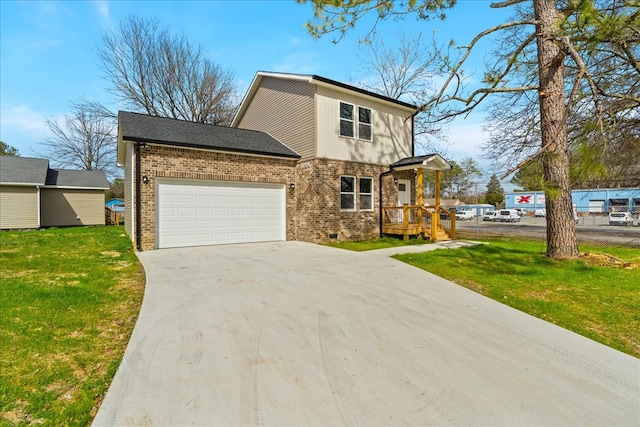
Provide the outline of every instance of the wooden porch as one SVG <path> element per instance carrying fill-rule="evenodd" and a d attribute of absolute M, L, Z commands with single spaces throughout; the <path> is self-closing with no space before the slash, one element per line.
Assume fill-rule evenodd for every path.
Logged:
<path fill-rule="evenodd" d="M 455 214 L 443 207 L 436 207 L 414 206 L 405 205 L 403 206 L 388 206 L 382 208 L 383 221 L 382 222 L 382 234 L 403 236 L 403 240 L 407 240 L 413 236 L 419 237 L 435 242 L 455 239 Z"/>
<path fill-rule="evenodd" d="M 395 171 L 405 171 L 412 170 L 415 174 L 415 206 L 407 204 L 400 206 L 382 206 L 381 234 L 399 235 L 403 236 L 403 240 L 407 240 L 412 236 L 416 236 L 436 242 L 455 239 L 455 214 L 441 204 L 441 171 L 450 169 L 451 165 L 439 155 L 434 154 L 403 159 L 390 166 Z M 423 199 L 423 176 L 426 171 L 435 172 L 435 206 L 424 206 Z"/>

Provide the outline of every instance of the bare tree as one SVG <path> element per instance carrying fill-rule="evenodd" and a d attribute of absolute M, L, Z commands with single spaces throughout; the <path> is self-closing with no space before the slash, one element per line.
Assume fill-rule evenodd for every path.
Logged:
<path fill-rule="evenodd" d="M 118 173 L 116 165 L 116 119 L 106 108 L 97 103 L 84 100 L 80 100 L 72 103 L 71 113 L 64 115 L 61 119 L 53 117 L 46 119 L 50 134 L 41 144 L 41 148 L 37 154 L 48 158 L 59 167 L 86 170 L 101 170 L 112 176 Z"/>
<path fill-rule="evenodd" d="M 595 185 L 637 185 L 640 181 L 640 167 L 636 156 L 640 149 L 640 70 L 638 66 L 640 31 L 640 16 L 627 0 L 604 2 L 587 2 L 582 11 L 568 17 L 564 28 L 583 64 L 571 55 L 566 56 L 564 62 L 565 88 L 571 88 L 566 108 L 571 175 L 571 183 L 574 188 Z M 485 148 L 491 156 L 504 164 L 524 164 L 539 155 L 541 135 L 539 110 L 531 91 L 500 94 L 491 106 L 488 127 L 491 137 Z M 521 71 L 513 77 L 519 78 L 522 86 L 535 85 L 537 64 L 535 47 L 532 43 L 523 48 L 526 33 L 512 29 L 496 48 L 495 56 L 502 52 L 521 51 L 518 62 Z M 530 7 L 519 7 L 516 14 L 521 20 L 532 14 Z"/>
<path fill-rule="evenodd" d="M 467 114 L 493 94 L 526 93 L 537 107 L 540 137 L 534 152 L 510 171 L 514 171 L 533 160 L 540 159 L 543 165 L 547 210 L 547 256 L 558 259 L 575 257 L 579 255 L 573 218 L 570 177 L 568 116 L 580 104 L 591 103 L 595 126 L 603 135 L 604 99 L 638 108 L 640 99 L 634 91 L 625 90 L 626 84 L 607 86 L 606 72 L 600 80 L 591 72 L 590 65 L 599 58 L 608 58 L 626 64 L 637 70 L 638 7 L 633 7 L 633 0 L 511 0 L 506 0 L 490 4 L 493 8 L 516 7 L 521 11 L 515 19 L 482 31 L 468 45 L 460 47 L 460 56 L 451 55 L 451 49 L 441 49 L 443 62 L 448 69 L 448 77 L 436 95 L 422 103 L 424 109 L 435 107 L 440 109 L 440 119 Z M 419 18 L 442 17 L 445 10 L 455 4 L 454 0 L 427 0 L 412 2 L 391 2 L 383 0 L 358 0 L 337 4 L 332 1 L 314 0 L 314 19 L 307 24 L 311 34 L 317 37 L 332 32 L 342 35 L 370 12 L 377 15 L 378 20 L 416 14 Z M 516 28 L 522 35 L 520 41 L 498 55 L 494 64 L 489 64 L 481 87 L 469 89 L 465 86 L 464 67 L 479 41 L 491 36 L 502 34 Z M 600 41 L 605 41 L 615 48 L 599 49 Z M 571 78 L 565 81 L 567 70 L 572 70 Z M 535 69 L 529 68 L 527 64 L 535 64 Z"/>
<path fill-rule="evenodd" d="M 357 82 L 367 90 L 379 93 L 391 98 L 414 104 L 421 104 L 423 100 L 432 97 L 436 90 L 433 84 L 433 79 L 438 73 L 435 51 L 425 41 L 421 32 L 412 37 L 402 32 L 398 34 L 397 46 L 389 46 L 383 39 L 375 38 L 364 44 L 366 51 L 360 74 L 366 76 L 364 80 Z M 416 143 L 423 152 L 444 152 L 439 142 L 446 140 L 442 121 L 436 123 L 430 115 L 431 111 L 426 109 L 416 116 L 415 127 Z"/>
<path fill-rule="evenodd" d="M 121 21 L 119 26 L 112 31 L 102 33 L 102 42 L 97 51 L 101 67 L 105 73 L 111 89 L 128 108 L 151 115 L 219 125 L 226 125 L 230 124 L 238 104 L 238 92 L 233 73 L 224 69 L 207 58 L 200 48 L 191 44 L 184 35 L 172 35 L 168 29 L 160 27 L 158 20 L 129 16 Z"/>

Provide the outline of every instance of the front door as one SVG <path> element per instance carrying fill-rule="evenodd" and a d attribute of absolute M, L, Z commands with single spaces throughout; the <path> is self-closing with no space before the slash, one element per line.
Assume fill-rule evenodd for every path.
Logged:
<path fill-rule="evenodd" d="M 404 206 L 404 204 L 411 204 L 411 184 L 410 180 L 398 179 L 398 206 Z M 398 216 L 398 220 L 401 224 L 404 218 L 402 209 Z"/>

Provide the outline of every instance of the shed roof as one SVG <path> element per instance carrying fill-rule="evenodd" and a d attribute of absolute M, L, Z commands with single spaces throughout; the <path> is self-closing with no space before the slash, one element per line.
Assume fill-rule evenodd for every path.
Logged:
<path fill-rule="evenodd" d="M 276 139 L 264 132 L 213 125 L 159 117 L 136 113 L 122 111 L 118 112 L 119 132 L 118 138 L 119 144 L 126 140 L 131 141 L 181 146 L 215 150 L 264 155 L 298 159 L 299 155 Z"/>
<path fill-rule="evenodd" d="M 46 180 L 49 161 L 45 159 L 24 157 L 0 156 L 0 183 L 4 184 L 25 185 L 44 185 Z"/>
<path fill-rule="evenodd" d="M 104 171 L 72 170 L 58 169 L 49 169 L 47 173 L 46 181 L 45 185 L 49 186 L 66 187 L 77 187 L 85 188 L 108 189 L 110 186 Z"/>

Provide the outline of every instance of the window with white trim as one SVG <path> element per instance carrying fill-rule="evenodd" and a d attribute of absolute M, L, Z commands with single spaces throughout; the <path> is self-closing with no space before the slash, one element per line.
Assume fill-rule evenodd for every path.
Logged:
<path fill-rule="evenodd" d="M 369 211 L 373 211 L 373 178 L 359 177 L 359 206 L 360 210 Z"/>
<path fill-rule="evenodd" d="M 354 105 L 340 102 L 340 136 L 355 137 L 354 126 L 355 119 L 354 114 Z"/>
<path fill-rule="evenodd" d="M 371 141 L 372 139 L 372 115 L 371 110 L 363 107 L 358 107 L 358 138 L 361 139 Z"/>
<path fill-rule="evenodd" d="M 350 211 L 355 211 L 355 189 L 356 191 L 355 183 L 355 177 L 351 176 L 340 176 L 340 206 L 341 210 Z"/>
<path fill-rule="evenodd" d="M 343 102 L 340 102 L 340 125 L 339 134 L 342 136 L 370 141 L 372 140 L 372 110 L 364 107 L 357 107 L 357 119 L 356 116 L 356 109 L 355 105 Z"/>

